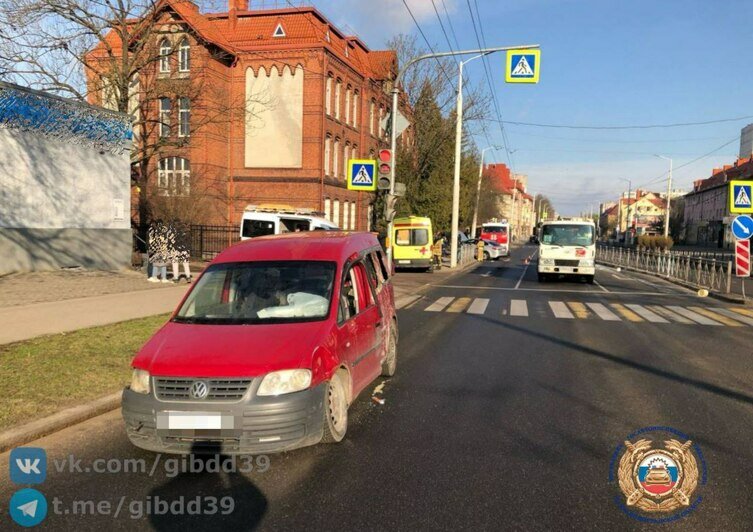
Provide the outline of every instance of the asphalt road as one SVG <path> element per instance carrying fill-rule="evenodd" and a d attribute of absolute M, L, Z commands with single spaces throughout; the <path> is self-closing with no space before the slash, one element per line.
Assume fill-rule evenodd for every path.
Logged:
<path fill-rule="evenodd" d="M 753 513 L 753 327 L 728 315 L 731 306 L 646 277 L 599 268 L 595 285 L 569 281 L 537 283 L 534 264 L 527 267 L 523 260 L 536 249 L 524 246 L 508 260 L 485 264 L 432 288 L 399 311 L 401 329 L 398 374 L 384 384 L 384 406 L 371 402 L 371 388 L 352 405 L 348 436 L 342 444 L 317 446 L 270 457 L 270 468 L 265 472 L 182 474 L 171 478 L 165 470 L 165 455 L 150 474 L 156 455 L 135 449 L 127 442 L 119 412 L 109 413 L 34 443 L 46 449 L 51 462 L 73 454 L 85 466 L 97 458 L 143 458 L 149 471 L 129 474 L 69 473 L 48 467 L 48 478 L 40 488 L 50 502 L 56 496 L 66 508 L 75 500 L 125 502 L 119 516 L 50 515 L 39 528 L 56 530 L 154 529 L 161 530 L 231 530 L 368 529 L 619 530 L 663 528 L 689 530 L 751 530 Z M 662 526 L 629 519 L 615 503 L 619 488 L 609 481 L 610 461 L 616 447 L 638 428 L 669 425 L 689 435 L 702 449 L 708 472 L 706 485 L 698 489 L 704 499 L 688 517 Z M 132 518 L 135 501 L 182 497 L 232 496 L 236 509 L 228 516 L 148 516 Z M 8 526 L 7 503 L 12 492 L 5 466 L 0 474 L 1 528 Z"/>

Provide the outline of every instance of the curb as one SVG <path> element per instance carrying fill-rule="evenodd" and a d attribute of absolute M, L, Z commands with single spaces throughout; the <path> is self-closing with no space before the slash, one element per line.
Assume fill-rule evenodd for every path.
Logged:
<path fill-rule="evenodd" d="M 653 275 L 635 268 L 627 266 L 616 265 L 611 263 L 597 261 L 597 263 L 615 268 L 619 267 L 621 269 L 645 275 L 653 276 L 676 285 L 695 291 L 699 290 L 698 287 L 672 278 L 659 275 Z M 708 297 L 731 303 L 742 305 L 750 305 L 740 297 L 734 297 L 709 290 Z"/>
<path fill-rule="evenodd" d="M 48 435 L 115 409 L 119 407 L 121 400 L 122 390 L 87 403 L 66 409 L 48 416 L 0 433 L 0 453 L 8 450 Z"/>

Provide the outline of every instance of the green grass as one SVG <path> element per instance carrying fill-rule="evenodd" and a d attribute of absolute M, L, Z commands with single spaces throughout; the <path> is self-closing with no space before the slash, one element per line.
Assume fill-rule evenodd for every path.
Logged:
<path fill-rule="evenodd" d="M 3 392 L 3 399 L 0 403 L 0 431 L 106 395 L 119 390 L 130 381 L 130 362 L 137 351 L 168 318 L 167 314 L 38 338 L 0 347 L 0 388 Z"/>

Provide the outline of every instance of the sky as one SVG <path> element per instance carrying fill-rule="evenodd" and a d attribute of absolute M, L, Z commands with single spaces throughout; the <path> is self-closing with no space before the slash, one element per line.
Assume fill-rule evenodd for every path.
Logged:
<path fill-rule="evenodd" d="M 631 184 L 664 191 L 669 163 L 653 154 L 674 159 L 674 188 L 692 189 L 692 181 L 710 176 L 712 168 L 733 163 L 738 154 L 740 129 L 753 121 L 753 70 L 750 66 L 750 22 L 753 18 L 753 3 L 745 0 L 629 0 L 433 0 L 453 48 L 457 48 L 445 12 L 445 6 L 461 49 L 478 48 L 469 8 L 478 9 L 487 46 L 541 44 L 541 76 L 539 84 L 504 84 L 505 55 L 501 53 L 490 55 L 491 81 L 503 120 L 570 126 L 615 126 L 670 124 L 708 121 L 749 116 L 741 120 L 704 125 L 654 129 L 598 130 L 536 127 L 510 124 L 504 125 L 510 156 L 503 150 L 488 150 L 485 161 L 512 164 L 514 171 L 528 175 L 528 191 L 548 195 L 561 215 L 574 215 L 598 208 L 599 202 L 613 200 Z M 312 2 L 335 24 L 359 35 L 371 49 L 380 49 L 395 33 L 412 33 L 422 39 L 402 0 L 316 0 Z M 450 50 L 431 0 L 405 0 L 435 52 Z M 488 140 L 482 133 L 475 139 L 479 148 L 504 144 L 499 123 L 487 121 Z M 487 83 L 482 61 L 474 61 L 465 67 L 468 81 Z M 492 106 L 489 117 L 498 117 Z M 698 161 L 681 166 L 713 151 Z"/>

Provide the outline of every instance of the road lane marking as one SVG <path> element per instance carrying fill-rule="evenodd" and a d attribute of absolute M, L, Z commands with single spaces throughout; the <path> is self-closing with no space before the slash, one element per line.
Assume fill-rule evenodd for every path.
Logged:
<path fill-rule="evenodd" d="M 646 307 L 653 312 L 662 316 L 663 316 L 673 322 L 685 324 L 693 324 L 694 322 L 686 318 L 663 307 L 656 305 L 647 305 Z"/>
<path fill-rule="evenodd" d="M 599 287 L 599 288 L 605 292 L 609 293 L 609 290 L 600 284 L 598 281 L 594 280 L 594 284 Z"/>
<path fill-rule="evenodd" d="M 610 311 L 607 307 L 600 303 L 587 303 L 588 307 L 600 318 L 606 321 L 622 321 L 617 315 Z"/>
<path fill-rule="evenodd" d="M 748 317 L 739 313 L 737 313 L 729 309 L 723 308 L 713 308 L 709 310 L 711 310 L 714 312 L 719 313 L 751 326 L 753 326 L 753 318 Z"/>
<path fill-rule="evenodd" d="M 570 311 L 565 303 L 557 301 L 550 301 L 549 305 L 556 318 L 573 319 L 574 317 Z"/>
<path fill-rule="evenodd" d="M 662 317 L 656 314 L 650 310 L 645 308 L 640 305 L 634 304 L 626 304 L 626 307 L 632 310 L 646 320 L 653 323 L 669 323 L 669 321 Z"/>
<path fill-rule="evenodd" d="M 401 303 L 400 303 L 395 306 L 399 309 L 407 308 L 409 307 L 418 301 L 422 297 L 419 295 L 415 295 L 413 296 L 409 296 L 402 300 Z"/>
<path fill-rule="evenodd" d="M 446 308 L 454 299 L 453 297 L 441 297 L 424 310 L 430 312 L 440 312 Z"/>
<path fill-rule="evenodd" d="M 476 298 L 470 306 L 467 311 L 467 313 L 472 314 L 483 315 L 485 312 L 489 303 L 489 299 L 483 298 Z"/>
<path fill-rule="evenodd" d="M 550 289 L 532 288 L 521 288 L 517 289 L 512 287 L 478 286 L 480 285 L 452 285 L 432 284 L 431 287 L 438 288 L 443 288 L 469 290 L 511 291 L 530 292 L 564 293 L 587 294 L 596 294 L 600 296 L 605 294 L 599 290 L 581 289 L 560 289 L 554 288 Z M 629 291 L 610 291 L 608 295 L 649 296 L 667 296 L 667 292 L 651 292 Z M 697 299 L 697 293 L 679 294 L 672 293 L 672 297 L 690 297 Z"/>
<path fill-rule="evenodd" d="M 468 297 L 462 297 L 456 299 L 447 309 L 446 311 L 452 313 L 459 313 L 464 311 L 468 306 L 472 299 Z"/>
<path fill-rule="evenodd" d="M 609 305 L 613 308 L 621 315 L 626 319 L 631 322 L 641 322 L 644 320 L 634 312 L 623 305 L 616 303 Z"/>
<path fill-rule="evenodd" d="M 700 307 L 695 306 L 693 307 L 689 307 L 689 311 L 690 310 L 712 319 L 731 327 L 742 327 L 742 324 L 734 320 L 722 315 L 713 312 L 707 309 Z"/>
<path fill-rule="evenodd" d="M 699 324 L 706 325 L 721 326 L 722 324 L 684 308 L 679 306 L 667 306 L 665 307 Z"/>
<path fill-rule="evenodd" d="M 751 317 L 753 317 L 753 311 L 749 309 L 743 308 L 731 308 L 732 311 L 741 314 Z"/>
<path fill-rule="evenodd" d="M 521 300 L 515 299 L 510 301 L 510 316 L 519 316 L 526 317 L 529 315 L 528 308 L 526 300 Z"/>
<path fill-rule="evenodd" d="M 584 304 L 579 302 L 567 302 L 567 304 L 576 317 L 580 319 L 587 319 L 590 313 Z"/>
<path fill-rule="evenodd" d="M 525 267 L 522 274 L 519 279 L 515 287 L 516 291 L 519 288 L 526 273 L 530 265 L 538 252 L 538 250 L 536 250 L 533 254 L 529 256 L 528 261 L 528 262 Z"/>

